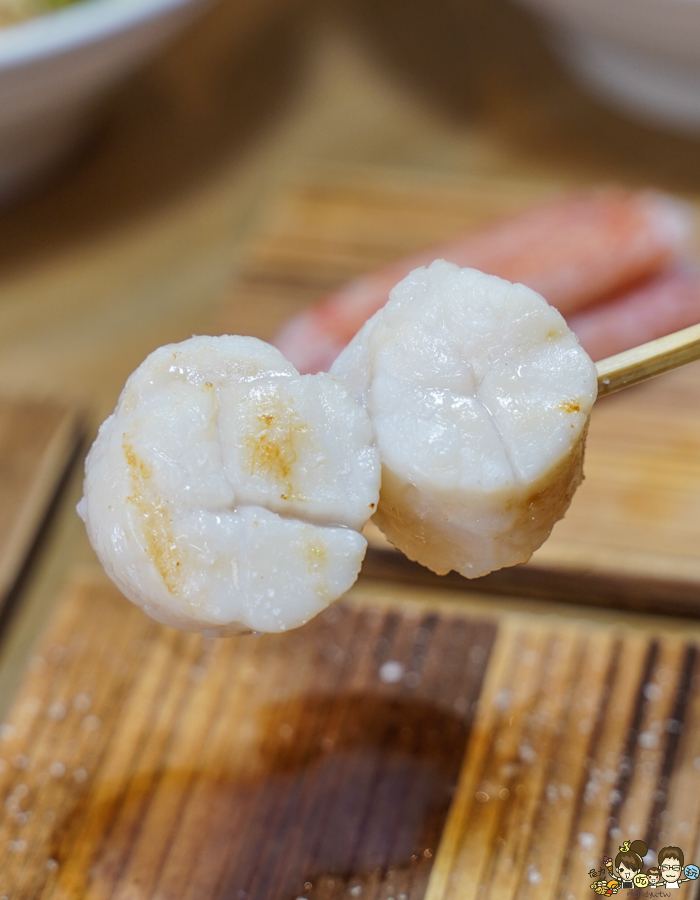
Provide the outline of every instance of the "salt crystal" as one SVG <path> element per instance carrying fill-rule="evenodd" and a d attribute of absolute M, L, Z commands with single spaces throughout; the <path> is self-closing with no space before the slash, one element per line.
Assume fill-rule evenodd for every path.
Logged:
<path fill-rule="evenodd" d="M 55 663 L 60 663 L 66 655 L 66 649 L 62 646 L 58 645 L 58 646 L 53 647 L 49 653 L 49 658 L 50 662 Z"/>
<path fill-rule="evenodd" d="M 48 710 L 48 717 L 54 721 L 61 721 L 65 716 L 67 712 L 67 704 L 61 700 L 55 700 L 50 706 Z"/>
<path fill-rule="evenodd" d="M 3 723 L 0 727 L 0 740 L 11 740 L 15 736 L 16 732 L 14 725 L 7 723 Z"/>
<path fill-rule="evenodd" d="M 663 692 L 659 684 L 648 683 L 643 686 L 643 694 L 646 700 L 650 701 L 659 700 Z"/>
<path fill-rule="evenodd" d="M 580 832 L 578 836 L 578 842 L 582 849 L 590 851 L 595 848 L 596 842 L 596 838 L 594 834 L 589 832 Z"/>
<path fill-rule="evenodd" d="M 494 705 L 496 709 L 502 712 L 508 709 L 511 706 L 512 692 L 506 689 L 501 689 L 496 694 L 494 698 Z"/>
<path fill-rule="evenodd" d="M 87 693 L 81 692 L 76 695 L 73 700 L 73 708 L 80 713 L 85 713 L 90 709 L 91 703 L 91 698 Z"/>
<path fill-rule="evenodd" d="M 637 741 L 640 746 L 645 749 L 655 749 L 659 743 L 659 737 L 654 731 L 646 731 L 639 734 Z"/>
<path fill-rule="evenodd" d="M 379 670 L 379 676 L 382 681 L 390 684 L 399 682 L 402 678 L 404 674 L 404 666 L 400 661 L 390 660 L 383 663 Z"/>
<path fill-rule="evenodd" d="M 536 752 L 532 746 L 524 743 L 519 746 L 518 751 L 519 758 L 525 763 L 532 763 L 536 760 L 537 756 Z"/>

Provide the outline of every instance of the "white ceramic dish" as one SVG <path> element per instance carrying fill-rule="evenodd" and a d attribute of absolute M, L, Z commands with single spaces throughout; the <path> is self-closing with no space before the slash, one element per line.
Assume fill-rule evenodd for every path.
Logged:
<path fill-rule="evenodd" d="M 518 0 L 523 4 L 539 12 L 552 29 L 554 47 L 578 76 L 600 96 L 634 114 L 640 115 L 665 127 L 700 134 L 700 0 Z"/>
<path fill-rule="evenodd" d="M 0 30 L 0 202 L 17 193 L 36 177 L 67 153 L 84 132 L 94 105 L 105 91 L 134 69 L 190 20 L 210 0 L 83 0 L 75 5 Z"/>

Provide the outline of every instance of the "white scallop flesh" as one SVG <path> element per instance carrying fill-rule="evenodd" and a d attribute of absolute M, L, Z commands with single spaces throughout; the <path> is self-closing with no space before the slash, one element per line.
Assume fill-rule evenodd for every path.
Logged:
<path fill-rule="evenodd" d="M 555 522 L 564 514 L 582 477 L 583 453 L 590 411 L 597 394 L 596 368 L 558 312 L 530 288 L 439 260 L 410 274 L 392 290 L 388 304 L 367 322 L 331 367 L 331 373 L 346 380 L 356 397 L 366 405 L 376 431 L 382 466 L 382 487 L 375 521 L 392 543 L 410 557 L 442 575 L 453 569 L 470 578 L 526 561 L 548 536 Z"/>
<path fill-rule="evenodd" d="M 125 595 L 157 620 L 179 628 L 217 634 L 243 630 L 282 631 L 303 624 L 347 590 L 358 575 L 367 544 L 359 532 L 378 505 L 380 465 L 369 416 L 341 381 L 327 374 L 303 376 L 272 346 L 249 336 L 198 337 L 155 350 L 129 378 L 113 415 L 104 422 L 87 458 L 83 498 L 78 508 L 93 546 L 109 575 Z"/>

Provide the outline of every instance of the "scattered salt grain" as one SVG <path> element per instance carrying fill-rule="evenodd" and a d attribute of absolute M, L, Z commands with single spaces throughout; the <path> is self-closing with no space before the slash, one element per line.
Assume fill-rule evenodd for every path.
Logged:
<path fill-rule="evenodd" d="M 73 776 L 74 780 L 78 783 L 82 783 L 86 781 L 88 777 L 88 771 L 83 767 L 81 766 L 76 768 L 73 772 Z"/>
<path fill-rule="evenodd" d="M 589 832 L 580 832 L 578 836 L 578 841 L 581 848 L 588 851 L 593 850 L 596 844 L 596 838 L 594 834 Z"/>
<path fill-rule="evenodd" d="M 659 684 L 648 683 L 644 685 L 642 693 L 647 701 L 659 700 L 663 692 Z"/>
<path fill-rule="evenodd" d="M 645 731 L 638 735 L 637 743 L 644 749 L 655 749 L 659 743 L 659 737 L 654 731 Z"/>
<path fill-rule="evenodd" d="M 399 682 L 402 678 L 404 674 L 404 667 L 401 662 L 393 660 L 388 660 L 382 664 L 379 670 L 379 674 L 380 680 L 386 683 L 391 684 Z"/>
<path fill-rule="evenodd" d="M 87 693 L 81 692 L 76 695 L 73 700 L 73 708 L 80 713 L 85 713 L 90 709 L 91 703 L 91 698 Z"/>
<path fill-rule="evenodd" d="M 539 884 L 542 880 L 542 876 L 540 872 L 535 868 L 531 867 L 528 873 L 528 879 L 529 883 L 535 885 Z"/>
<path fill-rule="evenodd" d="M 11 740 L 15 736 L 16 732 L 15 726 L 9 723 L 3 723 L 0 727 L 0 740 Z"/>
<path fill-rule="evenodd" d="M 536 752 L 531 745 L 524 743 L 518 747 L 518 754 L 521 761 L 527 764 L 535 762 L 537 756 Z"/>
<path fill-rule="evenodd" d="M 52 872 L 56 871 L 59 867 L 58 860 L 51 858 L 46 861 L 45 867 L 48 871 Z"/>
<path fill-rule="evenodd" d="M 55 664 L 60 663 L 64 658 L 66 654 L 66 648 L 62 646 L 58 645 L 50 649 L 49 656 L 49 661 Z"/>
<path fill-rule="evenodd" d="M 53 761 L 49 766 L 49 771 L 50 775 L 56 778 L 62 777 L 65 773 L 66 769 L 64 764 L 59 761 Z"/>
<path fill-rule="evenodd" d="M 65 702 L 61 700 L 56 700 L 49 706 L 48 713 L 49 718 L 57 722 L 62 720 L 66 716 L 67 710 L 67 706 Z"/>
<path fill-rule="evenodd" d="M 511 705 L 512 695 L 511 691 L 505 689 L 501 689 L 496 694 L 494 698 L 494 705 L 497 710 L 502 712 L 508 709 Z"/>

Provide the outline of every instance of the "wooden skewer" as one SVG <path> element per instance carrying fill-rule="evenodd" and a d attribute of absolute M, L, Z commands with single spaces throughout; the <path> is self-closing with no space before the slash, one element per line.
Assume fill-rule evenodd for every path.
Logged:
<path fill-rule="evenodd" d="M 700 323 L 646 343 L 602 360 L 596 363 L 598 374 L 598 398 L 662 374 L 687 363 L 700 359 Z"/>

